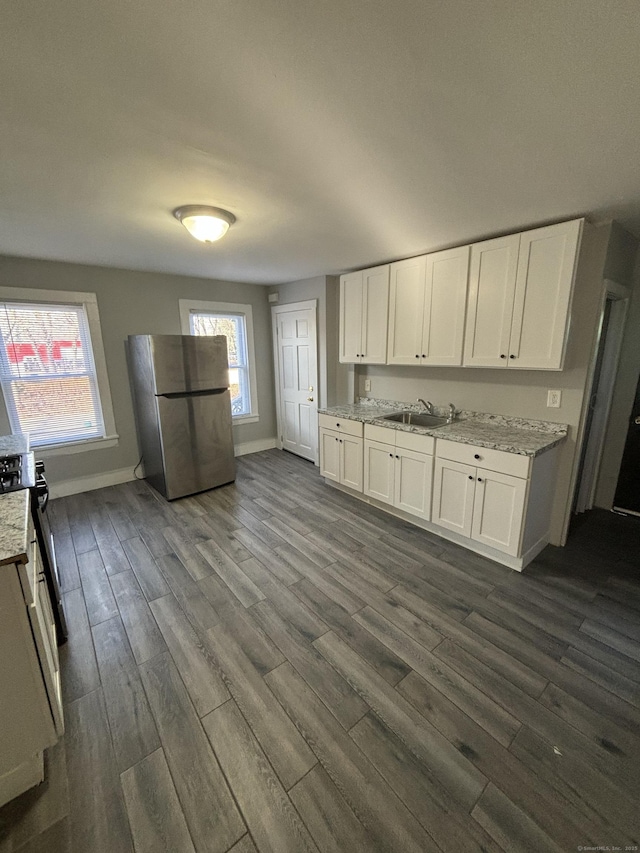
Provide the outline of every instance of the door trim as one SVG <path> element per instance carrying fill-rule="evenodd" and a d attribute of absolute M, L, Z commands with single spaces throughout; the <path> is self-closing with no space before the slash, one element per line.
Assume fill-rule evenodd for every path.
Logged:
<path fill-rule="evenodd" d="M 606 405 L 607 414 L 597 450 L 597 461 L 593 468 L 593 480 L 588 490 L 588 500 L 584 500 L 584 509 L 589 508 L 588 501 L 593 499 L 601 464 L 605 437 L 609 419 L 609 414 L 615 388 L 615 381 L 625 328 L 629 301 L 631 294 L 629 287 L 604 278 L 598 317 L 598 330 L 593 343 L 587 380 L 585 387 L 578 431 L 578 438 L 571 477 L 570 498 L 565 509 L 565 515 L 560 544 L 565 545 L 567 538 L 570 524 L 580 487 L 579 477 L 584 445 L 588 437 L 585 432 L 589 404 L 592 397 L 600 338 L 602 331 L 602 322 L 607 299 L 615 300 L 611 310 L 615 309 L 615 303 L 620 306 L 617 310 L 617 322 L 611 331 L 620 337 L 612 348 L 611 356 L 614 360 L 613 381 L 606 392 L 608 399 Z"/>
<path fill-rule="evenodd" d="M 318 365 L 319 358 L 318 345 L 318 299 L 274 305 L 271 309 L 272 323 L 272 342 L 274 365 L 274 375 L 277 431 L 276 440 L 276 448 L 282 450 L 284 445 L 282 440 L 283 432 L 282 407 L 281 379 L 279 361 L 277 322 L 278 314 L 299 310 L 304 310 L 308 309 L 313 311 L 313 320 L 316 331 L 316 380 L 314 385 L 318 407 L 320 407 Z M 316 442 L 316 450 L 314 464 L 319 467 L 319 442 Z"/>

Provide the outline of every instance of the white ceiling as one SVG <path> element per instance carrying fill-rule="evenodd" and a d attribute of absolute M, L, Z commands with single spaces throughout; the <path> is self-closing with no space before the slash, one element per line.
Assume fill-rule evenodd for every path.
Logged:
<path fill-rule="evenodd" d="M 640 236 L 640 2 L 633 0 L 208 0 L 2 0 L 0 16 L 0 253 L 263 283 L 283 282 L 356 268 L 577 215 L 598 220 L 613 217 Z M 232 211 L 238 220 L 221 243 L 208 246 L 195 242 L 170 214 L 177 205 L 209 203 Z"/>

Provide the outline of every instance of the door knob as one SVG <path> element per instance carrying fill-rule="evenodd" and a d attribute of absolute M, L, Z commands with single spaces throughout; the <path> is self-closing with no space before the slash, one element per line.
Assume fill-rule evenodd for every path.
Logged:
<path fill-rule="evenodd" d="M 313 402 L 314 398 L 313 397 L 309 397 L 308 396 L 307 401 L 312 402 Z"/>
<path fill-rule="evenodd" d="M 636 425 L 640 425 L 640 416 L 637 416 L 634 420 L 634 422 Z"/>
<path fill-rule="evenodd" d="M 313 392 L 314 389 L 313 386 L 309 386 L 308 390 L 309 392 Z"/>

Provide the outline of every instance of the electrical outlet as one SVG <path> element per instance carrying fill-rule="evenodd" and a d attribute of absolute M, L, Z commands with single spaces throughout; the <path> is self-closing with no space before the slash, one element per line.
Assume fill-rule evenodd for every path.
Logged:
<path fill-rule="evenodd" d="M 561 404 L 561 390 L 548 390 L 547 403 L 547 407 L 556 408 L 560 408 Z"/>
<path fill-rule="evenodd" d="M 371 390 L 371 380 L 369 379 L 365 379 L 364 384 L 364 388 L 365 392 L 370 392 Z"/>

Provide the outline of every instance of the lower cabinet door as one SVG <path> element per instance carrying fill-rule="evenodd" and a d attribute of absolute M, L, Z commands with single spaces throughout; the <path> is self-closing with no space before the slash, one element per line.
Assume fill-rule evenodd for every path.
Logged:
<path fill-rule="evenodd" d="M 471 537 L 475 540 L 508 554 L 517 556 L 519 551 L 526 495 L 527 481 L 513 476 L 477 469 L 477 475 L 474 502 L 473 519 Z"/>
<path fill-rule="evenodd" d="M 363 492 L 363 439 L 342 434 L 339 436 L 340 458 L 340 483 L 357 491 Z"/>
<path fill-rule="evenodd" d="M 394 446 L 380 442 L 365 440 L 364 445 L 364 494 L 391 505 L 394 499 L 394 480 L 395 456 L 396 451 Z"/>
<path fill-rule="evenodd" d="M 476 471 L 475 467 L 452 461 L 435 458 L 432 515 L 433 522 L 466 537 L 471 537 L 474 496 L 476 484 Z"/>
<path fill-rule="evenodd" d="M 339 481 L 340 473 L 340 447 L 339 440 L 340 436 L 335 432 L 321 428 L 319 432 L 320 452 L 320 470 L 321 476 L 334 481 Z"/>
<path fill-rule="evenodd" d="M 433 456 L 407 450 L 397 449 L 396 453 L 394 487 L 394 504 L 397 508 L 426 520 L 431 518 L 431 503 L 433 472 Z"/>

